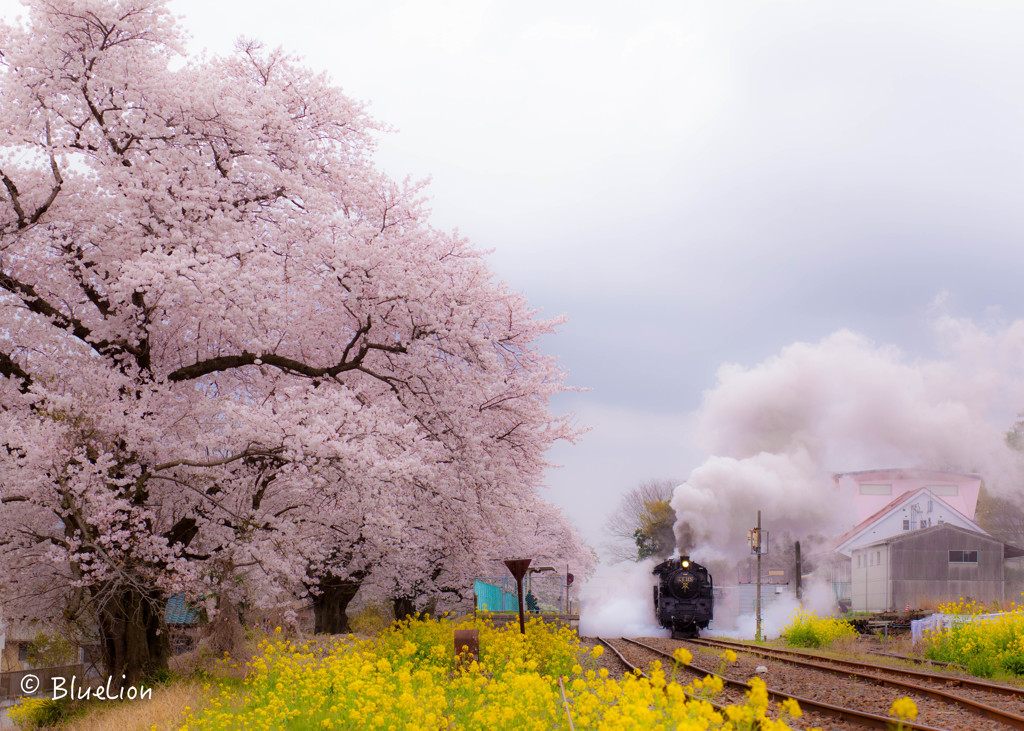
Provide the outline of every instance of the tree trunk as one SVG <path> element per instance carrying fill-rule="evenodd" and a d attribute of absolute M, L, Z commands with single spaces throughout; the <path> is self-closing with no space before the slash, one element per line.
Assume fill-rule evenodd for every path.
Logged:
<path fill-rule="evenodd" d="M 98 616 L 103 662 L 110 680 L 111 691 L 138 684 L 158 671 L 167 669 L 170 652 L 168 630 L 164 617 L 165 599 L 158 591 L 144 592 L 135 587 L 118 587 L 99 607 Z"/>
<path fill-rule="evenodd" d="M 210 623 L 206 626 L 204 635 L 209 639 L 210 647 L 218 656 L 226 653 L 233 658 L 240 657 L 245 644 L 245 630 L 237 607 L 228 599 L 221 597 L 216 615 Z"/>
<path fill-rule="evenodd" d="M 412 616 L 415 611 L 414 599 L 410 597 L 393 597 L 393 607 L 396 620 L 402 620 Z"/>
<path fill-rule="evenodd" d="M 347 607 L 358 591 L 362 582 L 362 577 L 356 578 L 340 579 L 332 575 L 320 579 L 319 586 L 320 594 L 313 596 L 314 622 L 314 632 L 319 633 L 344 634 L 351 632 L 346 612 Z"/>

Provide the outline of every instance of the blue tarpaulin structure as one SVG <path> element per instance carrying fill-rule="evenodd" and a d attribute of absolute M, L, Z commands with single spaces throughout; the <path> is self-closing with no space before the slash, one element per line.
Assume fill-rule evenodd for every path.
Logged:
<path fill-rule="evenodd" d="M 199 618 L 198 613 L 186 605 L 184 594 L 176 594 L 169 598 L 166 606 L 165 615 L 165 621 L 169 624 L 195 624 Z"/>
<path fill-rule="evenodd" d="M 518 611 L 518 598 L 516 594 L 505 591 L 500 587 L 476 579 L 473 586 L 476 597 L 476 609 L 494 612 L 501 612 Z"/>

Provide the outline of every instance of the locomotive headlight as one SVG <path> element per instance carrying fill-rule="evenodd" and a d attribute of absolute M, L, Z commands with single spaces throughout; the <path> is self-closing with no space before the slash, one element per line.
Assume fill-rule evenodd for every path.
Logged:
<path fill-rule="evenodd" d="M 687 560 L 683 560 L 682 563 L 682 567 L 684 568 L 688 568 L 690 564 L 691 563 Z"/>

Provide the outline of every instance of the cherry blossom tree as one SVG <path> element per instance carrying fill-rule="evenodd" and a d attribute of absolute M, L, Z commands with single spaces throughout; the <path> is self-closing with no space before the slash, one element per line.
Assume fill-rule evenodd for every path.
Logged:
<path fill-rule="evenodd" d="M 504 572 L 503 559 L 528 556 L 538 561 L 560 565 L 571 564 L 578 575 L 585 576 L 593 570 L 594 556 L 557 507 L 541 499 L 535 491 L 491 492 L 488 500 L 423 495 L 421 489 L 393 484 L 385 490 L 364 483 L 359 490 L 345 491 L 346 508 L 335 514 L 347 516 L 329 526 L 309 525 L 320 537 L 302 542 L 309 547 L 309 580 L 318 631 L 349 632 L 345 609 L 363 586 L 373 598 L 392 601 L 397 617 L 416 611 L 438 612 L 471 607 L 473 579 Z"/>
<path fill-rule="evenodd" d="M 492 504 L 534 506 L 549 444 L 575 435 L 569 420 L 549 413 L 548 398 L 564 388 L 564 373 L 536 345 L 554 326 L 493 277 L 479 252 L 462 239 L 429 226 L 419 184 L 392 182 L 371 165 L 376 122 L 328 80 L 283 54 L 243 41 L 229 58 L 183 59 L 182 33 L 161 0 L 29 0 L 27 25 L 0 25 L 0 442 L 0 571 L 6 612 L 96 618 L 110 675 L 130 683 L 167 662 L 162 607 L 172 591 L 231 599 L 239 574 L 252 595 L 269 595 L 301 576 L 353 581 L 400 550 L 404 559 L 388 563 L 394 585 L 409 588 L 436 569 L 404 558 L 422 554 Z M 450 561 L 463 561 L 474 541 L 453 540 Z M 417 511 L 417 523 L 389 520 Z"/>

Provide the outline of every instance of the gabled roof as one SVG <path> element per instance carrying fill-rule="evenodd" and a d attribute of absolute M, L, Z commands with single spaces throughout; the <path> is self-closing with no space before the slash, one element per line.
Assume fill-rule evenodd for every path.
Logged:
<path fill-rule="evenodd" d="M 915 496 L 926 488 L 920 488 L 917 490 L 903 493 L 895 498 L 887 504 L 847 531 L 834 539 L 830 550 L 836 550 L 850 539 L 880 519 L 894 510 L 900 505 Z"/>
<path fill-rule="evenodd" d="M 1024 549 L 1003 542 L 983 530 L 972 530 L 949 523 L 941 523 L 930 527 L 909 532 L 905 532 L 861 546 L 853 550 L 861 550 L 876 546 L 891 544 L 907 540 L 911 540 L 923 535 L 941 531 L 954 531 L 970 535 L 979 535 L 992 541 L 1004 545 L 1004 558 L 1013 558 L 1024 556 Z"/>
<path fill-rule="evenodd" d="M 980 527 L 977 523 L 961 513 L 939 497 L 926 487 L 921 487 L 916 490 L 905 492 L 895 498 L 886 505 L 835 539 L 831 546 L 833 552 L 838 551 L 847 543 L 898 509 L 905 503 L 917 498 L 923 493 L 927 494 L 929 498 L 940 503 L 975 528 L 978 532 L 991 537 L 989 533 Z"/>

